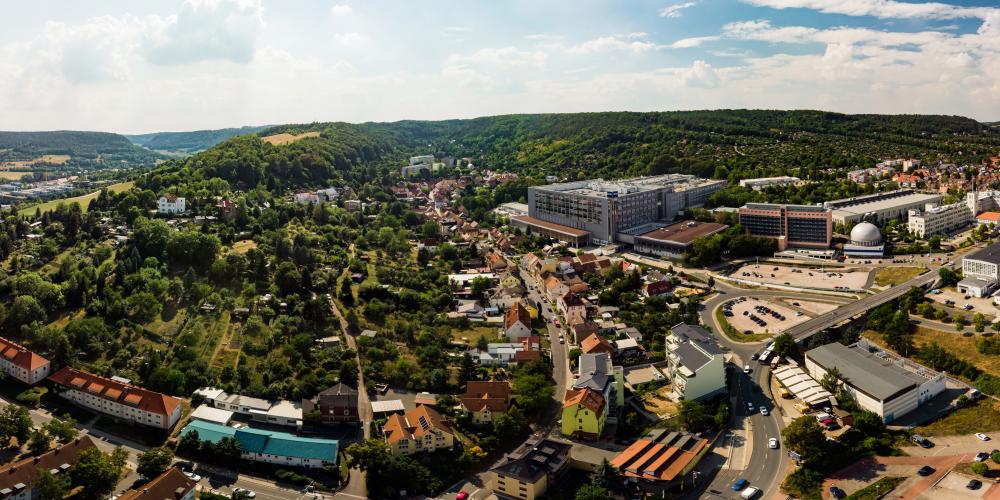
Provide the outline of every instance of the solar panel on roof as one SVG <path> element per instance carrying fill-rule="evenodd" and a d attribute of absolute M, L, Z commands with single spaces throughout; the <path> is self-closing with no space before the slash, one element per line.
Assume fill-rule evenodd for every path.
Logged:
<path fill-rule="evenodd" d="M 423 430 L 425 430 L 425 431 L 430 427 L 428 422 L 427 421 L 425 416 L 420 416 L 418 420 Z"/>

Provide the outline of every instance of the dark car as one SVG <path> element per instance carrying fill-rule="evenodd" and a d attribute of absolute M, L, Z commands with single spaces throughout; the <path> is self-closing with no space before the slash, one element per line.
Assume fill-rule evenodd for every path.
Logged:
<path fill-rule="evenodd" d="M 917 472 L 918 475 L 923 476 L 927 476 L 935 472 L 935 468 L 928 466 L 924 465 L 926 466 L 921 467 Z"/>
<path fill-rule="evenodd" d="M 929 448 L 933 447 L 933 443 L 925 438 L 919 435 L 913 435 L 910 440 L 924 448 Z"/>
<path fill-rule="evenodd" d="M 978 462 L 983 462 L 988 459 L 991 456 L 985 452 L 979 452 L 975 457 L 975 461 Z"/>
<path fill-rule="evenodd" d="M 975 490 L 980 488 L 982 486 L 982 482 L 981 481 L 976 479 L 972 479 L 967 483 L 966 488 L 971 490 Z"/>
<path fill-rule="evenodd" d="M 832 486 L 829 488 L 829 492 L 832 497 L 836 499 L 843 499 L 847 497 L 846 492 L 839 488 L 840 487 Z"/>

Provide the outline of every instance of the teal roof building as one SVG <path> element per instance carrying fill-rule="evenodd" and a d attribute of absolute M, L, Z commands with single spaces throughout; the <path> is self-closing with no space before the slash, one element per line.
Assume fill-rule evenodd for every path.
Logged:
<path fill-rule="evenodd" d="M 327 464 L 336 463 L 339 443 L 335 440 L 299 437 L 288 433 L 259 429 L 237 428 L 199 420 L 192 420 L 181 432 L 182 437 L 192 431 L 197 431 L 200 440 L 216 443 L 225 437 L 233 438 L 240 444 L 245 458 L 256 461 L 307 467 L 320 467 Z"/>

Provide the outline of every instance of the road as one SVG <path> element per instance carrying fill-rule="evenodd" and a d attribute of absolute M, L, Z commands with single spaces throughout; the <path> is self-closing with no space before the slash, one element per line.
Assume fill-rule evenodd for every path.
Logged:
<path fill-rule="evenodd" d="M 370 431 L 373 415 L 369 396 L 365 386 L 363 368 L 360 358 L 360 353 L 357 347 L 355 336 L 349 332 L 348 323 L 339 309 L 334 299 L 330 298 L 331 309 L 339 321 L 343 335 L 349 348 L 353 349 L 356 355 L 358 378 L 358 389 L 359 398 L 358 402 L 359 416 L 361 420 L 362 431 L 364 440 L 370 438 Z M 337 498 L 366 498 L 367 494 L 365 473 L 355 468 L 349 470 L 349 480 L 347 485 L 338 493 Z"/>

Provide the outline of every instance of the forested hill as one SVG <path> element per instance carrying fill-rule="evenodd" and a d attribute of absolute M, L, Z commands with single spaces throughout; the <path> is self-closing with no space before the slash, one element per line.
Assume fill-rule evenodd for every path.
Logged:
<path fill-rule="evenodd" d="M 260 137 L 282 133 L 294 135 L 317 131 L 321 136 L 304 138 L 283 146 L 273 146 L 254 136 L 234 138 L 187 160 L 173 162 L 165 171 L 207 179 L 217 177 L 246 186 L 267 185 L 323 185 L 331 177 L 364 174 L 353 167 L 395 169 L 414 153 L 472 157 L 488 166 L 512 169 L 530 175 L 556 174 L 569 179 L 602 176 L 609 178 L 670 172 L 687 172 L 706 176 L 791 174 L 807 178 L 830 176 L 829 168 L 871 166 L 881 158 L 903 156 L 960 163 L 978 161 L 1000 153 L 1000 131 L 970 119 L 951 116 L 893 115 L 848 115 L 817 111 L 720 110 L 710 111 L 632 113 L 622 112 L 493 116 L 466 120 L 350 124 L 322 123 L 277 126 L 260 132 Z"/>
<path fill-rule="evenodd" d="M 119 167 L 124 166 L 151 165 L 163 156 L 132 144 L 128 139 L 118 134 L 102 132 L 70 131 L 22 132 L 8 132 L 0 131 L 0 161 L 32 160 L 47 155 L 70 156 L 69 162 L 73 165 L 92 167 L 101 165 Z"/>
<path fill-rule="evenodd" d="M 256 133 L 270 126 L 245 126 L 245 127 L 210 130 L 204 130 L 185 132 L 158 132 L 145 134 L 125 135 L 127 139 L 138 145 L 157 151 L 175 153 L 193 153 L 205 150 L 219 143 L 236 136 Z"/>

